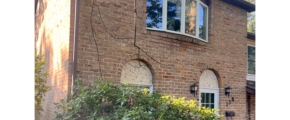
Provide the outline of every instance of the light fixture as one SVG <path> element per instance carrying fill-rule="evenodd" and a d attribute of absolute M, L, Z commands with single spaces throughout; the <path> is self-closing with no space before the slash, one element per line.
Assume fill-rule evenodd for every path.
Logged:
<path fill-rule="evenodd" d="M 228 95 L 228 98 L 229 96 L 232 91 L 232 89 L 229 85 L 226 89 L 225 87 L 225 95 Z"/>
<path fill-rule="evenodd" d="M 194 94 L 194 98 L 195 96 L 195 94 L 198 88 L 199 87 L 195 84 L 193 85 L 191 85 L 190 88 L 191 88 L 190 92 Z"/>

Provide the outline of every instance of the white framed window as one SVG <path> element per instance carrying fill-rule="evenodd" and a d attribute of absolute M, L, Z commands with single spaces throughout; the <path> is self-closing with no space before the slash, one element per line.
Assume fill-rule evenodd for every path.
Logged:
<path fill-rule="evenodd" d="M 152 30 L 157 30 L 180 34 L 192 37 L 197 38 L 206 42 L 208 42 L 208 6 L 199 0 L 147 0 L 146 23 L 146 28 Z"/>
<path fill-rule="evenodd" d="M 145 88 L 149 89 L 149 92 L 147 93 L 151 93 L 149 94 L 153 93 L 153 85 L 139 84 L 131 84 L 133 85 L 129 88 L 134 89 L 136 88 L 133 88 L 137 86 L 137 91 L 140 91 Z M 125 84 L 123 83 L 122 83 L 120 84 Z"/>
<path fill-rule="evenodd" d="M 255 59 L 255 46 L 249 45 L 247 47 L 247 80 L 251 80 L 254 81 L 255 79 L 255 64 L 256 66 Z"/>
<path fill-rule="evenodd" d="M 148 88 L 149 89 L 149 93 L 153 93 L 153 86 L 152 79 L 153 79 L 151 71 L 149 67 L 143 62 L 136 60 L 130 60 L 123 68 L 121 74 L 121 84 L 126 83 L 131 83 L 133 87 L 134 86 L 139 86 L 138 89 L 140 90 L 144 88 Z"/>
<path fill-rule="evenodd" d="M 219 88 L 203 88 L 205 87 L 198 89 L 200 90 L 199 95 L 199 105 L 200 107 L 204 107 L 217 110 L 218 108 L 219 110 Z M 218 114 L 218 112 L 215 113 Z"/>
<path fill-rule="evenodd" d="M 137 84 L 133 84 L 132 86 L 138 86 L 139 91 L 140 90 L 146 88 L 150 89 L 149 90 L 149 93 L 153 93 L 153 85 Z"/>
<path fill-rule="evenodd" d="M 219 109 L 219 93 L 218 80 L 216 74 L 211 70 L 206 70 L 201 74 L 200 79 L 199 86 L 200 84 L 199 91 L 199 105 L 200 107 L 204 107 L 212 109 L 212 108 L 217 109 Z M 215 113 L 218 114 L 218 112 Z"/>
<path fill-rule="evenodd" d="M 136 87 L 138 87 L 138 91 L 139 90 L 146 88 L 150 90 L 149 91 L 148 93 L 153 93 L 153 85 L 137 84 L 132 84 L 131 88 L 132 87 L 138 86 Z M 123 84 L 125 83 L 120 83 Z"/>

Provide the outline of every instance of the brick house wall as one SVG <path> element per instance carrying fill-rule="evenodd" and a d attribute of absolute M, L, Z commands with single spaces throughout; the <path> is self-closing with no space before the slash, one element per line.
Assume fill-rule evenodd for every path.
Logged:
<path fill-rule="evenodd" d="M 255 120 L 255 95 L 249 95 L 248 99 L 249 103 L 248 114 L 249 112 L 249 120 Z"/>
<path fill-rule="evenodd" d="M 247 12 L 243 9 L 220 0 L 208 0 L 209 14 L 209 42 L 207 43 L 194 39 L 180 35 L 165 32 L 146 30 L 146 4 L 145 0 L 137 0 L 137 45 L 145 51 L 152 57 L 161 63 L 167 65 L 161 65 L 150 58 L 141 50 L 139 60 L 145 63 L 152 71 L 154 90 L 161 90 L 167 94 L 188 99 L 199 99 L 198 93 L 195 97 L 189 92 L 189 86 L 195 83 L 199 84 L 200 77 L 203 71 L 210 69 L 216 74 L 219 86 L 219 102 L 220 114 L 224 115 L 226 111 L 233 111 L 237 114 L 233 119 L 237 120 L 246 119 L 246 97 L 247 53 L 247 30 L 246 26 L 247 22 Z M 50 75 L 48 81 L 48 85 L 52 86 L 52 90 L 45 96 L 46 102 L 43 103 L 44 113 L 43 120 L 53 119 L 55 109 L 53 103 L 57 102 L 61 99 L 66 98 L 71 89 L 73 57 L 73 52 L 75 0 L 64 0 L 60 1 L 52 0 L 39 0 L 35 18 L 35 44 L 37 53 L 46 55 L 44 60 L 48 62 L 44 68 L 49 70 Z M 121 73 L 123 68 L 129 61 L 138 59 L 137 50 L 133 45 L 134 39 L 114 39 L 102 28 L 104 28 L 98 17 L 94 16 L 92 19 L 93 25 L 97 33 L 96 37 L 96 41 L 98 45 L 102 73 L 106 80 L 114 80 L 115 83 L 120 84 Z M 80 0 L 79 23 L 79 28 L 77 50 L 77 70 L 76 78 L 84 78 L 88 83 L 100 77 L 100 72 L 98 64 L 98 58 L 94 41 L 89 42 L 89 32 L 91 28 L 90 20 L 92 0 Z M 134 0 L 95 0 L 95 3 L 100 6 L 102 18 L 107 28 L 112 29 L 120 28 L 116 33 L 117 38 L 134 37 Z M 224 87 L 230 86 L 234 89 L 229 98 L 224 93 Z M 234 101 L 226 107 L 226 103 L 234 96 Z M 94 11 L 99 12 L 95 6 Z"/>
<path fill-rule="evenodd" d="M 248 115 L 249 119 L 247 120 L 255 120 L 255 112 L 256 114 L 255 109 L 255 104 L 256 106 L 255 101 L 255 94 L 248 93 L 247 95 L 248 109 Z M 250 38 L 248 37 L 247 41 L 247 45 L 255 47 L 255 38 Z M 255 81 L 246 81 L 252 85 L 252 87 L 255 86 Z M 255 75 L 251 75 L 252 78 L 255 78 Z M 255 89 L 251 89 L 254 90 L 255 92 Z"/>
<path fill-rule="evenodd" d="M 39 119 L 45 120 L 49 120 L 53 119 L 55 115 L 53 111 L 56 111 L 55 107 L 53 103 L 55 103 L 62 99 L 67 98 L 67 96 L 70 92 L 71 87 L 72 65 L 72 56 L 73 44 L 72 40 L 73 32 L 74 4 L 74 0 L 38 0 L 35 16 L 35 49 L 37 54 L 45 54 L 44 60 L 48 62 L 44 67 L 45 71 L 47 68 L 49 72 L 49 76 L 47 81 L 47 85 L 52 87 L 51 91 L 46 94 L 44 98 L 46 100 L 43 104 L 44 113 L 42 112 L 43 116 Z"/>
<path fill-rule="evenodd" d="M 154 90 L 161 90 L 166 93 L 179 97 L 185 97 L 188 99 L 198 99 L 199 96 L 194 97 L 189 91 L 189 86 L 195 83 L 199 84 L 200 75 L 204 70 L 209 69 L 214 71 L 218 77 L 218 81 L 220 90 L 219 101 L 220 114 L 225 114 L 225 111 L 233 111 L 237 114 L 233 119 L 237 120 L 246 119 L 246 87 L 247 63 L 247 48 L 246 43 L 247 30 L 246 26 L 247 22 L 247 12 L 240 8 L 227 3 L 221 0 L 209 0 L 209 42 L 207 43 L 190 39 L 195 43 L 186 42 L 189 38 L 182 36 L 164 32 L 146 30 L 146 5 L 145 1 L 137 0 L 137 45 L 145 51 L 152 57 L 163 64 L 167 64 L 170 66 L 162 66 L 148 57 L 144 52 L 140 52 L 140 60 L 148 65 L 152 72 L 153 80 Z M 100 64 L 102 73 L 106 80 L 114 80 L 118 85 L 120 82 L 122 68 L 128 61 L 138 59 L 137 50 L 133 45 L 134 39 L 114 39 L 105 31 L 103 25 L 94 14 L 93 21 L 93 26 L 97 33 L 96 38 L 100 56 Z M 77 52 L 77 78 L 84 78 L 88 83 L 100 77 L 100 71 L 98 65 L 96 47 L 93 41 L 89 42 L 89 32 L 91 28 L 90 22 L 91 8 L 91 0 L 80 0 L 79 34 Z M 108 0 L 104 1 L 100 0 L 94 0 L 100 7 L 102 18 L 107 28 L 112 29 L 120 28 L 116 35 L 119 38 L 129 37 L 134 38 L 134 0 Z M 234 89 L 229 98 L 224 94 L 224 87 L 230 86 Z M 226 107 L 226 102 L 232 98 L 230 97 L 234 97 L 234 102 Z M 95 6 L 94 11 L 99 12 Z"/>

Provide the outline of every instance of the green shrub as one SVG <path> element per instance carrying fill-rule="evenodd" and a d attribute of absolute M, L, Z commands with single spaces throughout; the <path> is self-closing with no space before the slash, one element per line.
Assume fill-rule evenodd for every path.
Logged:
<path fill-rule="evenodd" d="M 41 111 L 43 111 L 42 104 L 45 100 L 44 101 L 43 96 L 51 89 L 50 87 L 45 85 L 48 75 L 49 75 L 47 70 L 44 72 L 42 72 L 43 66 L 44 65 L 46 64 L 46 61 L 41 61 L 41 60 L 44 55 L 36 55 L 35 60 L 35 116 L 37 119 L 37 115 L 41 115 Z"/>
<path fill-rule="evenodd" d="M 143 120 L 187 120 L 192 119 L 213 120 L 223 116 L 215 115 L 217 114 L 213 114 L 219 110 L 211 110 L 199 107 L 194 103 L 197 102 L 192 100 L 188 101 L 185 101 L 184 98 L 176 98 L 172 96 L 168 96 L 165 94 L 161 95 L 160 91 L 156 91 L 150 94 L 147 89 L 138 90 L 137 86 L 133 87 L 132 88 L 132 84 L 123 84 L 119 86 L 112 84 L 112 81 L 104 82 L 100 79 L 93 82 L 98 85 L 93 84 L 86 86 L 78 86 L 74 87 L 74 91 L 71 95 L 69 102 L 63 99 L 59 103 L 55 103 L 56 107 L 58 111 L 55 111 L 56 115 L 55 120 L 72 120 L 77 119 L 100 120 L 136 120 L 134 119 Z M 84 80 L 80 79 L 74 81 L 78 84 L 83 84 Z"/>

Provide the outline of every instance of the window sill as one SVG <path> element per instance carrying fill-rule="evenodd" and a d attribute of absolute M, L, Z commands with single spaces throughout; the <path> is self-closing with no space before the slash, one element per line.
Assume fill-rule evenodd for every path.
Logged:
<path fill-rule="evenodd" d="M 158 35 L 162 37 L 164 37 L 178 40 L 183 41 L 190 42 L 196 44 L 204 45 L 208 44 L 208 41 L 206 40 L 204 40 L 200 38 L 198 38 L 194 36 L 180 33 L 172 31 L 159 29 L 150 28 L 146 28 L 147 32 L 147 34 Z"/>
<path fill-rule="evenodd" d="M 255 81 L 255 75 L 253 74 L 247 74 L 246 80 L 253 81 Z"/>

